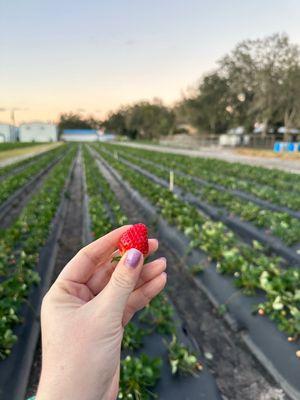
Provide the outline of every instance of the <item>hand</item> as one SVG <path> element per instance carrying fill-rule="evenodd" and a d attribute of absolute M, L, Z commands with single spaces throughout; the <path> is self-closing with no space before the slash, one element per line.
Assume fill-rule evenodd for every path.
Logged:
<path fill-rule="evenodd" d="M 166 261 L 163 257 L 143 266 L 143 255 L 137 250 L 131 249 L 122 257 L 118 264 L 111 262 L 120 237 L 130 226 L 124 226 L 113 231 L 82 249 L 65 267 L 43 300 L 41 315 L 42 335 L 42 371 L 36 400 L 115 400 L 118 393 L 121 342 L 123 335 L 123 329 L 137 311 L 147 305 L 151 299 L 163 289 L 166 283 Z M 149 239 L 149 253 L 156 251 L 158 246 L 157 240 Z"/>

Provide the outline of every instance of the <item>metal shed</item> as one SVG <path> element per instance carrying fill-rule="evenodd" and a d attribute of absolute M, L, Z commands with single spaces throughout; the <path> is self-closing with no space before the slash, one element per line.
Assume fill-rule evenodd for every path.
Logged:
<path fill-rule="evenodd" d="M 52 142 L 57 141 L 57 130 L 56 125 L 48 123 L 38 122 L 34 122 L 30 123 L 25 123 L 20 125 L 19 130 L 19 138 L 20 142 Z"/>
<path fill-rule="evenodd" d="M 99 139 L 98 131 L 97 130 L 87 129 L 65 129 L 67 130 L 63 130 L 63 132 L 61 136 L 61 140 L 66 141 L 83 142 L 87 141 L 88 142 L 98 141 Z"/>

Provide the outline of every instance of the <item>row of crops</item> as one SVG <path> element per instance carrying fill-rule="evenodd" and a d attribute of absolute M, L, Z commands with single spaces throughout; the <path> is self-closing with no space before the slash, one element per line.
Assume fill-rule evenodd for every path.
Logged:
<path fill-rule="evenodd" d="M 108 144 L 94 145 L 94 153 L 119 179 L 120 184 L 129 187 L 128 193 L 135 191 L 134 197 L 141 196 L 140 207 L 147 209 L 150 205 L 159 220 L 167 222 L 172 232 L 163 229 L 163 239 L 170 242 L 174 241 L 174 231 L 178 240 L 172 246 L 179 249 L 183 242 L 186 248 L 180 255 L 184 258 L 199 287 L 205 291 L 234 330 L 241 331 L 247 347 L 260 359 L 271 374 L 276 377 L 290 394 L 299 388 L 298 374 L 299 370 L 300 296 L 299 262 L 298 262 L 300 238 L 298 231 L 299 227 L 298 208 L 292 204 L 296 190 L 291 191 L 293 179 L 300 180 L 297 175 L 242 166 L 240 176 L 236 165 L 220 162 L 221 167 L 226 170 L 227 182 L 231 181 L 230 187 L 222 184 L 222 179 L 217 180 L 208 177 L 219 174 L 214 168 L 212 160 L 193 159 L 189 157 L 169 155 L 121 146 Z M 219 197 L 228 195 L 243 207 L 243 212 L 247 215 L 247 208 L 256 207 L 257 215 L 269 217 L 265 227 L 257 227 L 257 221 L 248 219 L 234 209 L 229 210 L 224 203 L 219 207 Z M 266 192 L 279 193 L 290 199 L 289 207 L 279 205 L 277 196 L 262 199 L 261 193 L 264 186 Z M 170 170 L 175 174 L 175 184 L 170 191 Z M 236 190 L 234 184 L 235 180 L 244 182 L 244 186 Z M 203 198 L 204 190 L 210 190 L 210 197 Z M 255 179 L 255 173 L 261 176 L 265 171 L 266 177 Z M 186 253 L 194 253 L 190 258 Z M 276 178 L 276 182 L 268 178 Z M 249 234 L 245 238 L 245 230 Z M 283 187 L 288 188 L 283 193 Z M 248 189 L 252 185 L 251 193 Z M 239 227 L 244 224 L 243 230 Z M 272 245 L 273 239 L 276 245 Z"/>
<path fill-rule="evenodd" d="M 45 180 L 40 190 L 35 193 L 17 218 L 9 228 L 1 231 L 0 242 L 0 310 L 1 317 L 0 330 L 0 357 L 4 360 L 10 353 L 13 345 L 17 339 L 13 331 L 14 325 L 22 321 L 20 311 L 32 285 L 40 281 L 36 269 L 40 250 L 47 240 L 51 228 L 51 224 L 61 199 L 61 193 L 70 170 L 70 166 L 76 151 L 75 147 L 66 152 L 65 148 L 58 149 L 50 152 L 30 165 L 20 173 L 20 180 L 17 173 L 6 179 L 4 186 L 6 190 L 0 193 L 11 193 L 27 181 L 24 176 L 29 179 L 43 167 L 52 162 L 53 158 L 57 157 L 57 153 L 64 153 L 62 158 L 53 168 Z"/>
<path fill-rule="evenodd" d="M 163 358 L 160 354 L 156 357 L 152 357 L 144 351 L 149 347 L 149 339 L 155 342 L 159 350 L 158 340 L 164 349 L 160 352 L 163 354 L 167 353 L 167 363 L 171 374 L 190 375 L 196 376 L 203 368 L 197 357 L 178 337 L 178 327 L 176 323 L 173 307 L 165 295 L 158 295 L 136 319 L 125 327 L 122 345 L 123 359 L 121 363 L 120 388 L 118 399 L 149 399 L 155 396 L 154 388 L 162 373 Z M 88 149 L 84 147 L 83 151 L 89 209 L 91 220 L 91 228 L 94 238 L 104 235 L 108 231 L 127 222 L 127 218 L 122 212 L 118 202 L 108 183 L 100 172 L 97 162 Z"/>
<path fill-rule="evenodd" d="M 50 268 L 48 260 L 41 255 L 47 247 L 57 224 L 62 223 L 57 218 L 62 203 L 66 201 L 66 191 L 71 182 L 71 177 L 75 162 L 79 162 L 82 168 L 82 178 L 86 193 L 90 237 L 98 237 L 127 222 L 127 218 L 120 206 L 109 184 L 101 173 L 87 146 L 65 145 L 39 156 L 12 165 L 0 171 L 3 184 L 2 204 L 9 202 L 16 194 L 21 198 L 23 188 L 43 171 L 47 170 L 39 187 L 32 187 L 32 191 L 20 213 L 11 223 L 9 227 L 0 231 L 0 316 L 0 393 L 5 398 L 5 388 L 16 384 L 15 377 L 6 371 L 18 371 L 21 366 L 20 361 L 28 351 L 25 345 L 32 349 L 29 338 L 28 343 L 24 342 L 24 332 L 31 329 L 32 320 L 27 319 L 28 313 L 36 312 L 36 293 L 42 290 L 41 281 L 46 268 Z M 133 321 L 125 329 L 122 350 L 121 377 L 119 399 L 146 399 L 154 397 L 157 384 L 163 375 L 189 375 L 193 378 L 200 373 L 203 367 L 190 345 L 182 340 L 177 316 L 173 306 L 164 294 L 156 299 Z M 155 351 L 150 349 L 155 343 Z M 199 384 L 196 379 L 194 386 Z M 204 378 L 208 372 L 203 372 Z"/>
<path fill-rule="evenodd" d="M 143 219 L 150 207 L 155 218 L 157 230 L 163 225 L 162 239 L 184 258 L 189 272 L 197 282 L 221 300 L 217 302 L 218 312 L 225 317 L 243 312 L 244 306 L 251 306 L 250 317 L 247 313 L 242 329 L 250 332 L 251 340 L 256 340 L 254 331 L 266 332 L 264 342 L 270 349 L 277 342 L 278 355 L 273 356 L 262 348 L 261 352 L 274 363 L 275 370 L 284 377 L 284 387 L 297 398 L 299 362 L 300 312 L 300 279 L 298 257 L 300 258 L 300 180 L 299 175 L 219 161 L 164 154 L 110 144 L 74 145 L 61 146 L 47 152 L 0 169 L 0 228 L 2 219 L 1 208 L 10 212 L 9 203 L 23 198 L 22 206 L 7 228 L 0 230 L 0 359 L 0 391 L 1 387 L 1 366 L 13 359 L 23 334 L 19 327 L 28 324 L 23 310 L 32 308 L 31 300 L 41 288 L 42 275 L 50 265 L 43 252 L 57 226 L 63 224 L 63 216 L 59 217 L 60 208 L 67 200 L 66 189 L 72 182 L 72 173 L 76 161 L 80 164 L 86 204 L 82 206 L 87 214 L 84 220 L 91 240 L 129 221 L 126 212 L 113 188 L 111 179 L 131 196 Z M 125 327 L 122 349 L 121 375 L 119 399 L 146 399 L 161 395 L 164 390 L 171 394 L 170 384 L 175 385 L 170 377 L 175 376 L 178 384 L 172 398 L 181 398 L 180 386 L 186 394 L 190 390 L 199 391 L 209 381 L 210 398 L 219 398 L 214 381 L 188 339 L 180 331 L 181 322 L 169 298 L 165 294 L 159 296 Z M 170 171 L 175 180 L 170 191 Z M 162 382 L 169 382 L 169 388 L 164 388 Z M 30 191 L 24 201 L 26 186 Z M 235 287 L 229 296 L 228 286 Z M 279 350 L 282 345 L 286 356 Z M 257 347 L 264 346 L 258 341 Z M 173 244 L 176 235 L 177 245 Z"/>
<path fill-rule="evenodd" d="M 213 221 L 192 205 L 184 201 L 178 196 L 148 177 L 139 170 L 135 170 L 122 162 L 122 158 L 133 160 L 131 153 L 139 154 L 139 159 L 135 158 L 134 163 L 155 176 L 167 178 L 165 171 L 159 167 L 167 159 L 171 159 L 175 156 L 163 156 L 144 151 L 140 155 L 140 151 L 108 145 L 104 147 L 97 147 L 103 157 L 136 189 L 157 206 L 158 210 L 164 218 L 190 238 L 190 245 L 193 249 L 198 247 L 206 252 L 212 260 L 216 261 L 219 273 L 233 274 L 236 285 L 244 289 L 246 293 L 253 294 L 257 290 L 262 290 L 266 295 L 266 300 L 257 306 L 258 311 L 267 315 L 277 323 L 279 328 L 291 336 L 290 340 L 298 338 L 300 331 L 300 289 L 299 268 L 295 266 L 282 266 L 283 259 L 265 254 L 265 249 L 255 240 L 250 246 L 241 241 L 239 237 L 222 223 Z M 203 165 L 202 160 L 194 160 L 195 167 L 191 158 L 180 156 L 176 167 L 189 172 L 200 170 Z M 195 183 L 191 184 L 191 178 L 176 177 L 177 185 L 187 190 L 197 194 L 197 188 Z M 299 229 L 299 220 L 294 219 L 295 230 L 294 241 L 299 244 L 300 240 Z M 286 226 L 288 214 L 283 214 L 282 226 Z M 150 165 L 141 158 L 156 162 Z M 120 155 L 116 158 L 113 150 L 118 150 Z M 238 173 L 234 164 L 233 166 L 234 175 Z M 244 166 L 242 170 L 244 178 L 246 167 Z M 170 160 L 174 169 L 174 160 Z M 251 173 L 254 167 L 249 167 Z M 287 173 L 282 173 L 284 179 Z M 271 170 L 268 174 L 275 174 Z M 145 186 L 145 177 L 148 181 Z M 289 192 L 292 198 L 294 193 Z"/>

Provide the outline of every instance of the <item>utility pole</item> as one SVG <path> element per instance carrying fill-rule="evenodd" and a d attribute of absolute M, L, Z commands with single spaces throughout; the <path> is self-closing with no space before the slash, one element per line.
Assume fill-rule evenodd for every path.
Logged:
<path fill-rule="evenodd" d="M 16 134 L 15 117 L 15 109 L 13 108 L 12 107 L 10 115 L 11 119 L 10 136 L 10 140 L 16 141 L 17 137 L 16 139 Z"/>

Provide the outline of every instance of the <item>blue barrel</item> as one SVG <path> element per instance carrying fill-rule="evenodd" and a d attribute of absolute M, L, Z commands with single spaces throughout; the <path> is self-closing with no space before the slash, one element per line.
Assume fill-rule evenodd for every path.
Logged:
<path fill-rule="evenodd" d="M 287 151 L 288 150 L 290 152 L 294 152 L 295 150 L 295 143 L 289 142 L 291 143 L 288 143 Z"/>
<path fill-rule="evenodd" d="M 276 142 L 275 141 L 274 146 L 273 148 L 274 152 L 279 153 L 281 150 L 281 144 L 280 142 Z"/>

